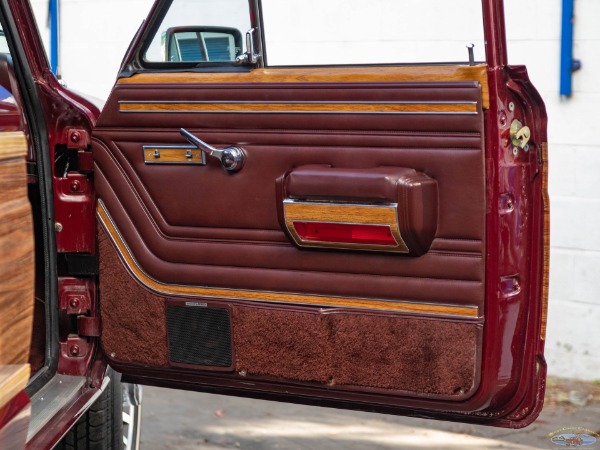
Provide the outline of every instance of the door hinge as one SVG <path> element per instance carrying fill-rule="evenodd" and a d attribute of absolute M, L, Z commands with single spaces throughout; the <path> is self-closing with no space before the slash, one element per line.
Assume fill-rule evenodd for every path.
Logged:
<path fill-rule="evenodd" d="M 84 173 L 88 173 L 93 172 L 93 160 L 90 146 L 91 140 L 90 134 L 87 130 L 80 128 L 67 128 L 65 138 L 67 150 L 77 150 L 77 171 Z"/>
<path fill-rule="evenodd" d="M 100 337 L 101 322 L 99 317 L 80 316 L 77 318 L 78 328 L 78 332 L 79 336 L 86 337 Z"/>
<path fill-rule="evenodd" d="M 100 334 L 100 318 L 93 313 L 95 309 L 92 304 L 94 284 L 91 280 L 85 280 L 63 277 L 59 279 L 60 309 L 68 316 L 76 316 L 77 326 L 78 327 L 64 330 L 63 333 L 67 333 L 71 336 L 86 337 L 98 337 Z"/>
<path fill-rule="evenodd" d="M 78 163 L 78 171 L 82 173 L 89 173 L 93 172 L 93 159 L 91 151 L 79 150 L 77 155 Z"/>
<path fill-rule="evenodd" d="M 87 130 L 78 128 L 70 128 L 66 130 L 66 144 L 68 149 L 87 149 L 90 144 L 90 136 Z"/>
<path fill-rule="evenodd" d="M 101 325 L 100 318 L 96 316 L 97 312 L 96 303 L 96 280 L 91 278 L 59 277 L 58 282 L 59 304 L 59 320 L 60 352 L 58 364 L 58 371 L 63 374 L 80 376 L 88 373 L 97 343 L 97 338 L 100 334 Z"/>

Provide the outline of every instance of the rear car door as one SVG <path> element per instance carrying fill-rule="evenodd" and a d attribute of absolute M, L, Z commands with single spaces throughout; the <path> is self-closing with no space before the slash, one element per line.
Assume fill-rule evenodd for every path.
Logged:
<path fill-rule="evenodd" d="M 108 360 L 129 381 L 228 394 L 515 427 L 533 422 L 542 407 L 545 373 L 543 354 L 547 276 L 547 202 L 545 198 L 546 119 L 543 104 L 522 66 L 507 66 L 501 0 L 482 0 L 487 61 L 459 63 L 441 64 L 318 65 L 299 67 L 270 66 L 269 52 L 282 54 L 275 41 L 269 44 L 269 20 L 275 20 L 267 1 L 158 1 L 130 48 L 116 84 L 97 123 L 92 139 L 97 206 L 100 271 L 101 343 Z M 292 63 L 304 46 L 288 46 Z"/>

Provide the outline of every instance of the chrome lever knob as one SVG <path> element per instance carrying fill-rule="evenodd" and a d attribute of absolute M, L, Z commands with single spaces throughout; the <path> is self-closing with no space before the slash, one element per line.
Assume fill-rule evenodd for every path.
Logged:
<path fill-rule="evenodd" d="M 221 162 L 222 166 L 228 171 L 232 172 L 236 172 L 240 170 L 243 166 L 245 161 L 245 155 L 243 149 L 236 147 L 228 147 L 222 151 Z"/>
<path fill-rule="evenodd" d="M 245 154 L 244 150 L 238 147 L 228 147 L 224 149 L 218 149 L 208 144 L 183 128 L 181 128 L 180 133 L 187 141 L 208 155 L 218 159 L 225 170 L 229 172 L 237 172 L 243 167 L 245 160 Z"/>

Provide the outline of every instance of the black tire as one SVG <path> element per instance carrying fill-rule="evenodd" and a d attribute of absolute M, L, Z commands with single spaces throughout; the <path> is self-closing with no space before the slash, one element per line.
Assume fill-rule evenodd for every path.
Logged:
<path fill-rule="evenodd" d="M 121 450 L 123 446 L 122 414 L 123 402 L 120 378 L 120 374 L 109 370 L 110 382 L 102 394 L 90 408 L 69 431 L 57 446 L 57 450 Z"/>

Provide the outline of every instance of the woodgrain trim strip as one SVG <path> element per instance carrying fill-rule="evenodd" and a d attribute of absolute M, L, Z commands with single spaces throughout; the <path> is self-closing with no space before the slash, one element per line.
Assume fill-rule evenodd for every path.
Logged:
<path fill-rule="evenodd" d="M 138 281 L 149 289 L 163 295 L 229 299 L 234 300 L 242 300 L 269 303 L 285 303 L 316 306 L 379 310 L 394 312 L 413 313 L 468 318 L 478 318 L 478 307 L 474 306 L 448 305 L 376 299 L 334 297 L 293 293 L 231 289 L 214 287 L 173 285 L 160 282 L 152 278 L 141 269 L 117 229 L 103 203 L 99 199 L 97 210 L 98 218 L 117 249 L 122 259 L 129 270 Z"/>
<path fill-rule="evenodd" d="M 548 144 L 543 142 L 541 146 L 542 156 L 542 185 L 543 207 L 543 266 L 542 289 L 542 307 L 541 330 L 541 339 L 545 340 L 546 334 L 549 296 L 550 252 L 550 202 L 548 190 Z"/>
<path fill-rule="evenodd" d="M 477 104 L 472 102 L 447 102 L 443 103 L 431 102 L 380 102 L 376 103 L 360 102 L 325 102 L 321 103 L 313 102 L 300 103 L 290 102 L 273 103 L 269 102 L 216 102 L 212 103 L 202 102 L 128 102 L 122 101 L 119 106 L 120 112 L 129 113 L 245 113 L 320 114 L 453 114 L 477 114 Z"/>
<path fill-rule="evenodd" d="M 401 235 L 398 224 L 397 205 L 393 204 L 384 206 L 368 205 L 347 205 L 328 203 L 317 203 L 299 202 L 289 199 L 284 201 L 284 215 L 286 225 L 295 242 L 301 247 L 320 247 L 344 249 L 354 249 L 407 253 L 410 252 Z M 387 246 L 367 244 L 332 243 L 306 240 L 299 236 L 294 226 L 295 221 L 302 222 L 318 222 L 371 225 L 386 225 L 390 227 L 397 246 Z"/>
<path fill-rule="evenodd" d="M 30 364 L 16 364 L 14 365 L 6 365 L 0 366 L 0 410 L 26 387 L 30 374 Z"/>
<path fill-rule="evenodd" d="M 487 79 L 487 65 L 482 64 L 473 66 L 453 65 L 424 66 L 368 67 L 349 67 L 295 68 L 291 69 L 277 68 L 256 69 L 248 72 L 193 73 L 187 72 L 169 73 L 142 73 L 118 80 L 118 85 L 155 84 L 197 84 L 216 83 L 220 84 L 271 83 L 390 83 L 398 82 L 475 81 L 481 85 L 482 93 L 483 108 L 489 108 L 489 91 Z"/>
<path fill-rule="evenodd" d="M 20 132 L 0 132 L 0 160 L 5 160 L 23 157 L 27 155 L 28 148 L 26 139 L 24 133 L 19 131 Z"/>
<path fill-rule="evenodd" d="M 150 145 L 143 146 L 144 162 L 147 164 L 175 164 L 198 165 L 205 165 L 206 163 L 204 153 L 195 147 Z"/>

